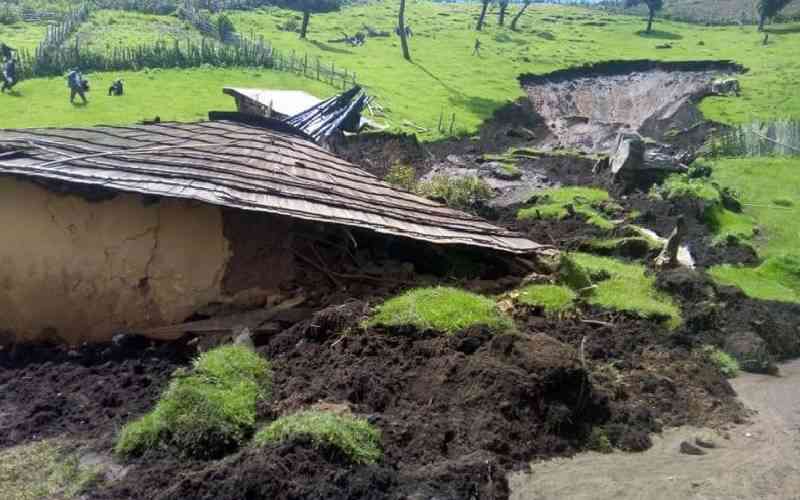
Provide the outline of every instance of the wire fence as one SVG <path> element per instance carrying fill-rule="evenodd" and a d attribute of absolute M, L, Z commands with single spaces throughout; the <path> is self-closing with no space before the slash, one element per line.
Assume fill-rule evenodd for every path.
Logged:
<path fill-rule="evenodd" d="M 73 44 L 31 54 L 24 50 L 20 52 L 19 73 L 24 78 L 60 76 L 72 68 L 80 68 L 82 72 L 97 71 L 136 71 L 147 68 L 189 68 L 206 66 L 267 68 L 272 70 L 288 72 L 327 83 L 337 88 L 345 89 L 358 83 L 356 73 L 343 68 L 337 68 L 333 62 L 326 63 L 317 58 L 295 52 L 281 51 L 262 39 L 240 38 L 236 44 L 224 44 L 204 37 L 200 42 L 188 41 L 159 42 L 134 46 L 108 48 L 103 51 L 90 50 L 80 46 L 78 38 Z"/>
<path fill-rule="evenodd" d="M 788 120 L 778 120 L 780 121 L 763 122 L 759 121 L 732 127 L 721 134 L 714 143 L 714 153 L 718 156 L 761 156 L 784 155 L 800 155 L 800 121 Z"/>

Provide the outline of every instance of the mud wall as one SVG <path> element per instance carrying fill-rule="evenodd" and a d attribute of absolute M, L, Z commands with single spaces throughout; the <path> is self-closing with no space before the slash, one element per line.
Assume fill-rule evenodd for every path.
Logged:
<path fill-rule="evenodd" d="M 17 340 L 49 340 L 72 343 L 105 340 L 121 329 L 138 328 L 181 322 L 204 305 L 230 298 L 223 288 L 230 264 L 236 261 L 238 273 L 242 273 L 241 255 L 252 255 L 253 250 L 240 251 L 226 238 L 222 211 L 216 207 L 180 200 L 149 200 L 137 195 L 121 193 L 111 199 L 95 202 L 79 196 L 59 194 L 27 181 L 0 176 L 0 331 Z M 239 291 L 247 287 L 258 290 L 275 289 L 279 282 L 291 276 L 291 266 L 285 262 L 278 273 L 265 272 L 235 288 Z M 262 234 L 268 243 L 260 252 L 282 249 L 288 227 Z M 251 214 L 254 218 L 270 216 Z"/>

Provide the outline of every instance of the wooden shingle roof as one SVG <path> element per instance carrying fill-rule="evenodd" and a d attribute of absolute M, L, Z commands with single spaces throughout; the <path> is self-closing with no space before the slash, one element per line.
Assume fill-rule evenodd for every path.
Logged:
<path fill-rule="evenodd" d="M 353 226 L 439 244 L 464 244 L 520 254 L 532 252 L 541 245 L 478 218 L 410 193 L 395 189 L 371 174 L 337 157 L 309 140 L 279 126 L 269 127 L 228 120 L 202 122 L 80 128 L 13 129 L 0 130 L 0 174 L 52 179 L 72 183 L 100 186 L 119 191 L 193 200 L 242 210 L 261 211 L 309 220 Z"/>

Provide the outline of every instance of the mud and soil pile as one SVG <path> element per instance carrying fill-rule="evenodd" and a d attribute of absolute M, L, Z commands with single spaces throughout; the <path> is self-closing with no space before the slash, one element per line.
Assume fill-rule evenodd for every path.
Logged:
<path fill-rule="evenodd" d="M 258 408 L 263 421 L 322 402 L 343 406 L 368 419 L 381 430 L 385 458 L 376 465 L 354 466 L 333 449 L 316 449 L 301 440 L 277 446 L 245 449 L 218 461 L 195 461 L 176 457 L 161 449 L 129 464 L 121 479 L 96 486 L 86 498 L 232 499 L 347 498 L 507 498 L 506 473 L 536 458 L 569 455 L 585 448 L 593 429 L 602 428 L 613 445 L 630 450 L 645 449 L 649 442 L 648 433 L 660 430 L 664 424 L 726 422 L 739 417 L 739 408 L 725 379 L 711 366 L 698 362 L 653 323 L 616 317 L 614 328 L 573 320 L 555 321 L 524 310 L 518 313 L 519 334 L 494 335 L 479 327 L 450 336 L 407 328 L 359 330 L 366 304 L 354 301 L 328 309 L 265 341 L 258 351 L 273 362 L 275 394 L 271 402 Z M 4 412 L 0 424 L 4 447 L 62 433 L 82 439 L 100 453 L 108 453 L 119 426 L 149 410 L 174 369 L 187 363 L 194 350 L 185 343 L 159 344 L 129 340 L 123 351 L 112 344 L 68 351 L 43 347 L 3 354 L 0 360 Z M 584 343 L 583 365 L 579 350 Z"/>
<path fill-rule="evenodd" d="M 696 143 L 707 131 L 701 114 L 695 105 L 704 97 L 712 94 L 711 83 L 717 75 L 742 71 L 741 67 L 726 61 L 718 62 L 685 62 L 663 63 L 651 61 L 613 61 L 580 68 L 558 71 L 543 75 L 522 75 L 520 80 L 550 133 L 539 140 L 540 144 L 593 152 L 608 152 L 612 150 L 619 133 L 635 132 L 655 140 L 686 145 Z"/>

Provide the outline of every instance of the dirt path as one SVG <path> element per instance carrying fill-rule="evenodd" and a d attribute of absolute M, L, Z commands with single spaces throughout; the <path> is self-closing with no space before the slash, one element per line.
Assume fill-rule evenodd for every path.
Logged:
<path fill-rule="evenodd" d="M 572 459 L 562 459 L 533 464 L 530 473 L 515 473 L 509 477 L 512 500 L 572 499 L 576 500 L 629 499 L 681 500 L 686 499 L 755 499 L 800 500 L 800 384 L 800 359 L 781 366 L 781 378 L 748 374 L 740 375 L 732 384 L 746 406 L 758 412 L 751 419 L 751 423 L 732 427 L 728 440 L 715 434 L 714 441 L 719 447 L 702 456 L 692 456 L 679 453 L 680 443 L 685 440 L 693 441 L 698 434 L 708 434 L 708 431 L 687 427 L 667 430 L 661 437 L 654 438 L 654 447 L 642 454 L 615 453 L 608 455 L 593 453 L 582 454 Z"/>

